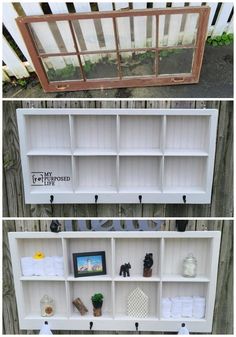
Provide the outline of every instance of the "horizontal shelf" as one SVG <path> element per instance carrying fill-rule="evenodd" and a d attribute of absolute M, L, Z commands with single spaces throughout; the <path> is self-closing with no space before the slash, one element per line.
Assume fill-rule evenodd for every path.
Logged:
<path fill-rule="evenodd" d="M 27 156 L 71 156 L 72 154 L 71 149 L 63 148 L 37 148 L 39 149 L 34 149 L 30 150 L 27 152 Z"/>
<path fill-rule="evenodd" d="M 207 193 L 205 192 L 207 191 L 200 187 L 191 187 L 186 186 L 182 187 L 178 187 L 168 188 L 164 187 L 163 189 L 163 193 L 184 193 L 182 194 L 189 193 L 193 194 L 196 193 Z"/>
<path fill-rule="evenodd" d="M 207 157 L 209 155 L 207 151 L 198 150 L 192 149 L 165 149 L 163 155 L 166 156 L 179 156 L 198 157 Z"/>
<path fill-rule="evenodd" d="M 87 148 L 85 149 L 78 149 L 74 150 L 73 155 L 76 156 L 116 156 L 117 154 L 116 150 L 112 149 L 101 149 L 91 148 Z"/>
<path fill-rule="evenodd" d="M 99 281 L 112 281 L 112 277 L 108 275 L 91 276 L 83 277 L 79 277 L 75 278 L 75 277 L 71 275 L 67 277 L 67 281 L 77 282 L 90 281 L 94 282 Z"/>
<path fill-rule="evenodd" d="M 210 282 L 210 279 L 208 277 L 204 276 L 188 277 L 184 277 L 180 275 L 163 275 L 162 280 L 162 282 L 195 282 Z"/>
<path fill-rule="evenodd" d="M 146 148 L 138 149 L 134 148 L 136 149 L 122 149 L 119 151 L 119 155 L 122 156 L 162 156 L 163 154 L 161 150 L 159 149 L 154 149 Z"/>
<path fill-rule="evenodd" d="M 160 321 L 167 322 L 174 322 L 172 321 L 179 322 L 197 322 L 195 323 L 200 322 L 198 323 L 202 322 L 206 322 L 206 319 L 205 318 L 201 319 L 194 318 L 188 317 L 182 317 L 178 318 L 160 318 Z"/>
<path fill-rule="evenodd" d="M 119 282 L 160 282 L 160 277 L 155 276 L 151 277 L 135 276 L 126 277 L 120 276 L 116 276 L 114 279 L 114 281 Z"/>
<path fill-rule="evenodd" d="M 102 313 L 102 316 L 98 317 L 96 317 L 92 315 L 88 314 L 88 315 L 81 316 L 79 312 L 78 311 L 78 315 L 77 313 L 72 313 L 70 317 L 69 316 L 69 320 L 86 320 L 90 321 L 97 320 L 113 320 L 113 319 L 112 315 L 106 314 L 107 313 Z"/>
<path fill-rule="evenodd" d="M 134 317 L 125 315 L 121 315 L 117 314 L 116 316 L 115 314 L 114 320 L 126 320 L 131 321 L 129 320 L 133 321 L 131 320 L 140 321 L 149 321 L 147 320 L 154 321 L 158 321 L 159 319 L 158 317 L 154 316 L 149 316 L 145 318 L 143 317 Z"/>
<path fill-rule="evenodd" d="M 46 320 L 47 321 L 52 320 L 56 320 L 60 319 L 64 320 L 68 320 L 68 317 L 64 315 L 62 315 L 56 314 L 50 317 L 43 317 L 37 314 L 29 314 L 31 315 L 27 315 L 23 318 L 26 319 L 31 320 L 35 320 L 37 319 L 42 322 Z"/>
<path fill-rule="evenodd" d="M 21 279 L 19 280 L 24 281 L 65 281 L 65 277 L 53 276 L 23 276 L 19 278 Z"/>

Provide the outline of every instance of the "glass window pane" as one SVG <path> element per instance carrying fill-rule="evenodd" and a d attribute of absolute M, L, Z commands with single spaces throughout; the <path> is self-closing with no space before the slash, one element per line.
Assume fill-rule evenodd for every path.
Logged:
<path fill-rule="evenodd" d="M 80 50 L 85 51 L 85 50 L 90 51 L 99 51 L 100 49 L 111 50 L 115 50 L 116 46 L 114 34 L 113 20 L 110 18 L 105 18 L 103 19 L 94 19 L 76 20 L 72 22 L 78 45 Z"/>
<path fill-rule="evenodd" d="M 171 49 L 163 50 L 159 51 L 159 53 L 158 74 L 174 74 L 191 73 L 192 69 L 192 64 L 194 49 L 190 48 L 191 49 Z"/>
<path fill-rule="evenodd" d="M 155 47 L 156 45 L 156 16 L 136 16 L 134 17 L 122 17 L 116 18 L 117 27 L 119 44 L 120 49 L 138 48 Z"/>
<path fill-rule="evenodd" d="M 81 80 L 82 78 L 79 63 L 77 56 L 57 56 L 53 57 L 41 58 L 43 65 L 47 75 L 49 81 L 60 81 Z"/>
<path fill-rule="evenodd" d="M 31 32 L 34 41 L 37 49 L 39 53 L 47 53 L 70 52 L 74 52 L 75 50 L 74 44 L 71 32 L 69 25 L 67 21 L 61 21 L 57 22 L 51 22 L 49 23 L 45 22 L 41 22 L 33 23 L 29 24 L 29 28 Z"/>
<path fill-rule="evenodd" d="M 87 79 L 111 78 L 119 77 L 118 76 L 117 57 L 116 53 L 108 54 L 103 53 L 105 54 L 96 54 L 84 55 L 83 58 L 83 67 L 85 75 Z"/>
<path fill-rule="evenodd" d="M 195 13 L 189 14 L 190 13 L 186 14 L 161 15 L 159 15 L 158 40 L 158 45 L 161 47 L 166 46 L 171 47 L 169 46 L 186 45 L 195 45 L 196 41 L 196 37 L 198 28 L 199 14 Z"/>
<path fill-rule="evenodd" d="M 122 52 L 120 55 L 122 76 L 126 77 L 127 76 L 141 76 L 154 75 L 155 73 L 155 52 L 153 51 L 143 51 L 141 52 Z"/>

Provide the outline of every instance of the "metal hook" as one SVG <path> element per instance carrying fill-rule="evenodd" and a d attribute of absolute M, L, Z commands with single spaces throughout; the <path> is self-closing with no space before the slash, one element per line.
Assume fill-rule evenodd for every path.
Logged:
<path fill-rule="evenodd" d="M 186 195 L 183 195 L 183 202 L 186 203 Z"/>
<path fill-rule="evenodd" d="M 138 331 L 139 323 L 137 322 L 135 322 L 135 327 L 137 332 Z"/>
<path fill-rule="evenodd" d="M 91 329 L 92 331 L 93 324 L 92 320 L 89 324 L 90 331 Z"/>
<path fill-rule="evenodd" d="M 95 195 L 95 203 L 97 203 L 98 199 L 98 195 Z"/>
<path fill-rule="evenodd" d="M 142 203 L 142 195 L 140 195 L 138 196 L 140 204 Z"/>
<path fill-rule="evenodd" d="M 54 200 L 54 196 L 52 195 L 50 195 L 50 203 L 52 204 Z"/>

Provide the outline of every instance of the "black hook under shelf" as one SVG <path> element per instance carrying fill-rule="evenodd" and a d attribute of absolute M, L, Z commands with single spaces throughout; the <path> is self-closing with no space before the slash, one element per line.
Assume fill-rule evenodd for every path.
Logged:
<path fill-rule="evenodd" d="M 183 195 L 183 202 L 186 203 L 186 195 Z"/>
<path fill-rule="evenodd" d="M 95 203 L 97 203 L 98 199 L 98 195 L 95 195 Z"/>
<path fill-rule="evenodd" d="M 92 320 L 89 324 L 89 329 L 92 330 L 93 324 Z"/>
<path fill-rule="evenodd" d="M 50 203 L 52 204 L 54 200 L 54 195 L 50 195 Z"/>
<path fill-rule="evenodd" d="M 142 202 L 142 195 L 139 195 L 138 198 L 141 205 Z"/>
<path fill-rule="evenodd" d="M 138 331 L 139 323 L 137 322 L 135 322 L 135 327 L 137 332 Z"/>

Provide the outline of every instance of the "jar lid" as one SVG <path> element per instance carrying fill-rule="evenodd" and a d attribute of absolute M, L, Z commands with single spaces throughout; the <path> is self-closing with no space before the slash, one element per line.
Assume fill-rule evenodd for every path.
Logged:
<path fill-rule="evenodd" d="M 197 261 L 193 254 L 191 253 L 189 253 L 185 259 L 185 260 L 197 262 Z"/>

